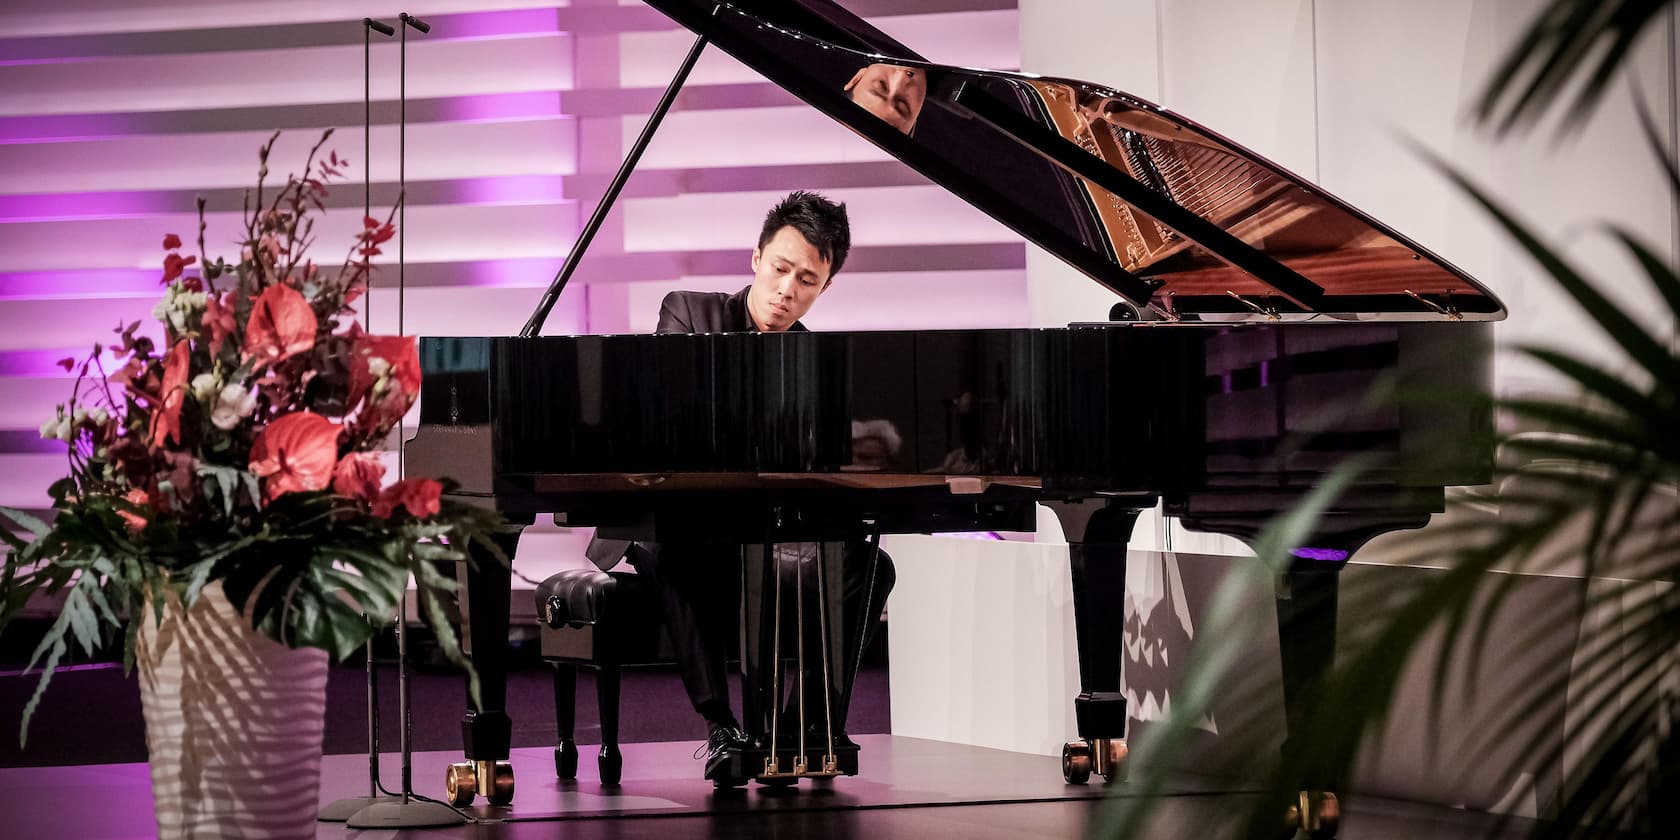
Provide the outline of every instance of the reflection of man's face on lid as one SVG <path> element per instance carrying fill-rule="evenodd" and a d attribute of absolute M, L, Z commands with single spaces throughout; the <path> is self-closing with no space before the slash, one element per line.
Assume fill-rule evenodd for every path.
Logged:
<path fill-rule="evenodd" d="M 926 97 L 927 90 L 925 74 L 918 69 L 889 64 L 877 63 L 860 69 L 844 87 L 854 102 L 882 119 L 903 133 L 909 134 L 913 129 Z"/>

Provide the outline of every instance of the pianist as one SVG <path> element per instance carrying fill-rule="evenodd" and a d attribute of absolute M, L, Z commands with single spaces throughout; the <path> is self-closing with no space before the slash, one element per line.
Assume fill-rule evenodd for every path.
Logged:
<path fill-rule="evenodd" d="M 853 102 L 891 125 L 899 131 L 907 135 L 913 131 L 927 95 L 926 73 L 919 69 L 884 63 L 875 63 L 858 70 L 843 88 Z"/>
<path fill-rule="evenodd" d="M 681 676 L 693 707 L 708 723 L 705 777 L 723 784 L 734 780 L 719 779 L 727 750 L 747 745 L 731 705 L 725 662 L 729 638 L 736 632 L 740 606 L 741 546 L 721 543 L 637 543 L 596 538 L 587 549 L 590 560 L 605 570 L 625 558 L 654 584 L 663 605 Z M 672 292 L 663 299 L 657 333 L 774 332 L 806 329 L 798 320 L 813 306 L 841 268 L 849 250 L 849 226 L 844 207 L 812 192 L 796 191 L 768 212 L 751 257 L 752 283 L 736 293 Z M 862 542 L 847 545 L 842 558 L 844 610 L 840 627 L 849 656 L 835 667 L 830 698 L 837 743 L 844 744 L 847 707 L 861 652 L 868 646 L 895 578 L 891 559 Z M 817 694 L 806 697 L 807 720 L 822 721 L 821 674 L 810 674 L 805 681 Z M 809 549 L 790 545 L 777 553 L 777 563 L 797 562 L 810 554 Z M 826 730 L 811 735 L 826 738 Z"/>

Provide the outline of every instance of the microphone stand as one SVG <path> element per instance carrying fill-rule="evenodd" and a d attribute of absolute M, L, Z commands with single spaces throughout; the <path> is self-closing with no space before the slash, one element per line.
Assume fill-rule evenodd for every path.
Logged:
<path fill-rule="evenodd" d="M 407 653 L 406 590 L 397 616 L 399 699 L 399 730 L 401 761 L 401 795 L 371 804 L 349 817 L 345 825 L 356 829 L 375 828 L 435 827 L 465 824 L 472 821 L 468 815 L 443 803 L 414 793 L 412 780 L 411 708 Z M 404 12 L 399 15 L 401 32 L 399 52 L 399 197 L 397 234 L 398 248 L 398 317 L 399 335 L 404 333 L 404 266 L 403 237 L 405 229 L 406 149 L 406 31 L 412 28 L 423 34 L 431 31 L 429 24 Z M 397 440 L 399 451 L 398 476 L 402 476 L 402 421 L 399 420 Z"/>
<path fill-rule="evenodd" d="M 366 693 L 367 699 L 369 788 L 366 796 L 341 798 L 321 808 L 317 819 L 326 822 L 343 822 L 371 805 L 397 801 L 401 798 L 384 794 L 379 769 L 379 714 L 374 639 L 370 638 L 366 646 Z M 362 22 L 364 36 L 364 216 L 371 216 L 371 33 L 377 32 L 386 37 L 395 36 L 395 30 L 386 23 L 365 17 Z M 364 296 L 364 322 L 371 317 L 371 288 Z M 364 278 L 367 278 L 367 257 L 363 256 Z"/>

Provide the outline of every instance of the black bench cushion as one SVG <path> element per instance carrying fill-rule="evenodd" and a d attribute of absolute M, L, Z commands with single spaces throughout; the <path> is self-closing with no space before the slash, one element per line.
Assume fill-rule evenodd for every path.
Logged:
<path fill-rule="evenodd" d="M 605 572 L 593 568 L 565 570 L 539 583 L 535 593 L 536 614 L 541 628 L 541 647 L 545 658 L 604 664 L 630 664 L 669 661 L 670 653 L 663 629 L 663 613 L 651 586 L 636 574 L 627 572 Z"/>

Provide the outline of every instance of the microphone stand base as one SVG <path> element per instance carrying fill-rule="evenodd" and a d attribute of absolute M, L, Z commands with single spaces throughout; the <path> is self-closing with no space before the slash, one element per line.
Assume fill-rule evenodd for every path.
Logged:
<path fill-rule="evenodd" d="M 323 807 L 319 813 L 318 820 L 324 822 L 344 822 L 360 811 L 372 805 L 401 802 L 401 796 L 363 796 L 336 800 Z"/>
<path fill-rule="evenodd" d="M 413 799 L 403 802 L 399 796 L 396 801 L 373 804 L 356 813 L 346 821 L 347 827 L 356 829 L 385 828 L 438 827 L 467 824 L 468 818 L 444 804 Z"/>

